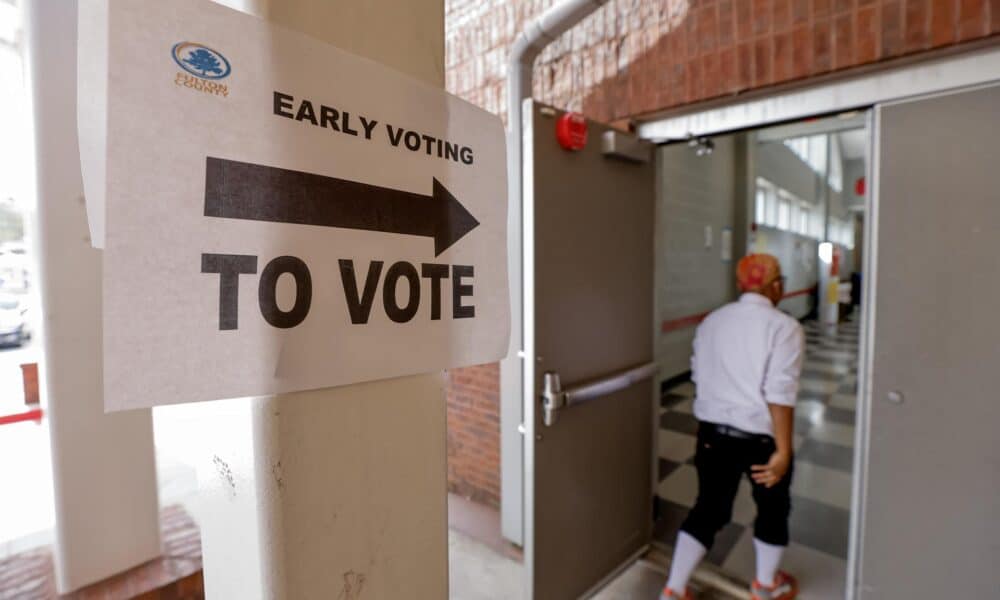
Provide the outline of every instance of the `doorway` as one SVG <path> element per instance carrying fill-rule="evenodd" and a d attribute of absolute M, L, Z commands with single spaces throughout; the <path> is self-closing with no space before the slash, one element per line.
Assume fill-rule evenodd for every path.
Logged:
<path fill-rule="evenodd" d="M 739 248 L 791 253 L 818 285 L 810 289 L 790 285 L 786 309 L 805 319 L 811 343 L 801 399 L 799 452 L 812 455 L 808 489 L 798 489 L 799 504 L 806 505 L 825 485 L 837 501 L 812 514 L 841 510 L 832 527 L 804 531 L 803 547 L 840 559 L 812 572 L 828 586 L 820 597 L 909 598 L 932 589 L 947 596 L 947 580 L 932 577 L 934 563 L 945 562 L 969 590 L 995 589 L 996 521 L 983 512 L 995 496 L 996 478 L 984 477 L 996 455 L 992 425 L 998 417 L 988 365 L 999 360 L 993 302 L 1000 279 L 983 275 L 996 269 L 991 235 L 1000 221 L 990 165 L 995 163 L 997 85 L 982 86 L 898 99 L 876 99 L 871 110 L 853 108 L 830 115 L 836 122 L 811 117 L 784 124 L 785 130 L 730 129 L 659 148 L 704 157 L 725 150 L 721 137 L 736 136 L 728 147 L 759 159 L 765 145 L 793 155 L 813 176 L 815 198 L 822 200 L 823 236 L 817 238 L 810 217 L 817 211 L 809 192 L 745 159 L 732 164 L 735 179 L 731 229 L 691 222 L 678 238 L 717 263 L 736 259 Z M 647 465 L 629 450 L 647 444 L 642 436 L 619 436 L 608 446 L 615 420 L 589 418 L 596 414 L 625 419 L 615 400 L 628 387 L 628 412 L 646 387 L 647 371 L 619 362 L 618 336 L 592 338 L 588 318 L 622 329 L 644 323 L 652 337 L 690 328 L 712 304 L 668 319 L 636 309 L 618 310 L 601 295 L 606 280 L 622 275 L 615 265 L 567 258 L 574 248 L 585 246 L 588 252 L 635 252 L 635 265 L 646 259 L 631 237 L 589 232 L 575 237 L 577 212 L 604 213 L 609 228 L 618 228 L 615 210 L 641 216 L 643 202 L 656 203 L 626 184 L 600 185 L 643 163 L 642 140 L 592 123 L 589 131 L 600 141 L 590 152 L 568 153 L 554 144 L 552 124 L 563 114 L 527 101 L 524 146 L 523 245 L 524 364 L 525 560 L 528 597 L 571 598 L 596 594 L 665 534 L 663 525 L 648 529 L 592 501 L 602 494 L 619 501 L 636 487 L 607 488 L 615 473 L 637 473 Z M 677 395 L 663 405 L 663 390 L 650 389 L 651 435 L 658 440 L 662 422 L 676 421 L 681 433 L 690 432 L 691 415 L 685 416 L 682 375 L 663 370 L 655 380 Z M 589 372 L 560 377 L 576 366 L 559 358 L 581 350 L 590 352 Z M 650 476 L 649 499 L 661 510 L 659 449 Z M 578 325 L 570 332 L 539 318 L 539 306 Z M 958 502 L 963 516 L 927 522 L 937 509 Z M 653 297 L 653 281 L 634 273 L 613 291 L 648 285 Z M 697 200 L 686 208 L 703 219 L 725 217 Z M 924 464 L 936 465 L 947 485 L 928 486 Z M 871 167 L 856 169 L 850 148 L 862 147 Z M 599 529 L 611 543 L 583 545 L 579 542 Z M 961 437 L 952 444 L 928 444 L 944 432 Z M 839 173 L 827 163 L 840 145 Z M 629 426 L 640 426 L 647 417 L 636 409 Z M 639 360 L 645 342 L 635 337 L 633 358 Z M 588 401 L 579 409 L 571 396 L 582 391 Z M 716 560 L 735 569 L 730 552 Z M 880 75 L 864 86 L 875 95 Z M 554 230 L 561 244 L 542 241 Z M 690 458 L 673 460 L 679 473 Z M 731 552 L 745 536 L 732 535 Z M 672 189 L 692 188 L 683 182 L 671 182 Z M 560 579 L 553 578 L 549 565 L 558 565 Z M 913 543 L 898 546 L 902 533 Z M 558 258 L 555 272 L 545 261 Z M 554 406 L 558 419 L 544 416 Z M 869 133 L 856 135 L 862 123 Z M 958 397 L 949 386 L 965 390 Z"/>
<path fill-rule="evenodd" d="M 865 113 L 850 113 L 662 146 L 658 155 L 656 287 L 661 403 L 658 437 L 657 517 L 653 540 L 668 553 L 698 491 L 693 460 L 698 422 L 691 412 L 696 389 L 689 379 L 689 363 L 695 328 L 709 311 L 737 298 L 734 271 L 736 261 L 749 252 L 776 255 L 787 278 L 785 297 L 777 308 L 802 322 L 807 344 L 796 411 L 795 442 L 796 468 L 792 483 L 791 541 L 784 566 L 799 578 L 804 596 L 819 598 L 843 598 L 845 590 L 853 476 L 859 342 L 859 295 L 850 293 L 852 282 L 858 284 L 863 241 L 856 233 L 864 221 L 868 132 Z M 709 568 L 746 583 L 754 577 L 752 527 L 755 511 L 748 480 L 741 482 L 731 521 L 720 533 L 706 558 Z M 828 251 L 838 257 L 836 273 L 821 258 Z M 831 308 L 823 301 L 835 296 Z"/>
<path fill-rule="evenodd" d="M 532 128 L 526 135 L 525 231 L 533 231 L 525 306 L 527 350 L 525 400 L 528 474 L 526 566 L 534 597 L 575 597 L 600 592 L 624 568 L 627 578 L 636 578 L 632 563 L 652 547 L 671 543 L 698 490 L 693 460 L 697 423 L 691 408 L 696 391 L 688 379 L 694 327 L 711 311 L 736 298 L 734 263 L 749 251 L 776 254 L 790 280 L 781 309 L 804 322 L 810 338 L 808 380 L 803 386 L 796 444 L 811 459 L 803 462 L 795 493 L 803 523 L 834 524 L 803 528 L 794 554 L 808 558 L 803 568 L 816 598 L 841 598 L 846 585 L 853 463 L 853 401 L 857 383 L 858 326 L 846 288 L 862 241 L 853 237 L 865 211 L 864 190 L 853 182 L 865 178 L 867 142 L 866 114 L 856 112 L 771 128 L 738 132 L 655 147 L 593 122 L 587 126 L 600 143 L 569 153 L 548 133 L 564 114 L 548 107 L 531 104 Z M 707 562 L 719 579 L 741 582 L 732 589 L 744 588 L 752 578 L 752 503 L 747 482 L 737 499 L 734 522 L 722 533 Z M 817 321 L 833 302 L 834 320 Z"/>

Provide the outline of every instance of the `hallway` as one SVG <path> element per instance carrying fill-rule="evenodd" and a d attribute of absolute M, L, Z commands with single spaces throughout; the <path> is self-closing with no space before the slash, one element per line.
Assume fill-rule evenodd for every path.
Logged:
<path fill-rule="evenodd" d="M 841 323 L 835 336 L 824 336 L 815 320 L 804 323 L 807 347 L 796 411 L 795 440 L 795 472 L 792 485 L 791 542 L 783 567 L 799 578 L 803 598 L 843 598 L 846 573 L 854 449 L 859 330 L 856 314 L 854 320 Z M 697 496 L 697 479 L 693 461 L 697 423 L 692 413 L 694 384 L 684 383 L 663 394 L 659 438 L 659 518 L 654 534 L 656 540 L 672 545 L 679 527 Z M 743 479 L 734 506 L 733 521 L 721 531 L 707 557 L 709 562 L 749 582 L 753 577 L 752 525 L 755 512 L 748 480 Z"/>

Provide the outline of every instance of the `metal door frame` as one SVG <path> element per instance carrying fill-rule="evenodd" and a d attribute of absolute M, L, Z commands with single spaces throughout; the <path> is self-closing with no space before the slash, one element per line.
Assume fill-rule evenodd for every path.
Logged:
<path fill-rule="evenodd" d="M 523 456 L 522 483 L 523 503 L 522 531 L 525 598 L 533 598 L 535 538 L 534 513 L 535 490 L 534 481 L 536 422 L 534 417 L 535 403 L 535 308 L 534 269 L 535 247 L 534 235 L 523 235 L 524 232 L 533 232 L 535 203 L 534 188 L 533 100 L 527 99 L 522 102 L 522 135 L 521 139 L 523 167 L 522 174 L 521 214 L 522 252 L 521 268 L 522 290 L 522 348 L 518 357 L 522 366 L 521 385 L 522 414 L 521 425 Z"/>

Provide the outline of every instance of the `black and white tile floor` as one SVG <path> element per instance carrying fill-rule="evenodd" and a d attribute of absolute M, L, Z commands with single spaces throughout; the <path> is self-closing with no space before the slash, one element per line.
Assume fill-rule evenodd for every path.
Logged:
<path fill-rule="evenodd" d="M 791 542 L 782 567 L 800 578 L 801 598 L 844 598 L 854 446 L 858 351 L 858 326 L 852 322 L 840 323 L 835 335 L 823 335 L 815 321 L 804 324 L 807 338 L 807 350 L 796 411 L 795 441 L 796 463 L 792 485 Z M 653 536 L 672 546 L 679 526 L 697 497 L 697 480 L 693 460 L 697 422 L 691 410 L 695 389 L 691 383 L 683 383 L 663 395 L 659 443 L 659 519 Z M 708 561 L 747 581 L 753 580 L 752 525 L 755 513 L 749 482 L 744 479 L 734 504 L 733 521 L 721 531 L 707 557 Z"/>

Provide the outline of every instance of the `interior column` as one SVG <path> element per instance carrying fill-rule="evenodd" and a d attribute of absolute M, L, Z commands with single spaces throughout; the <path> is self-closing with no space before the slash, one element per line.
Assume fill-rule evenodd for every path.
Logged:
<path fill-rule="evenodd" d="M 77 1 L 60 0 L 32 0 L 26 4 L 28 42 L 33 102 L 37 180 L 39 264 L 44 322 L 42 326 L 45 353 L 41 382 L 51 439 L 56 518 L 54 554 L 58 592 L 66 593 L 156 557 L 160 552 L 159 525 L 152 422 L 149 409 L 105 414 L 103 404 L 101 253 L 90 245 L 78 146 L 76 114 L 77 50 Z"/>
<path fill-rule="evenodd" d="M 438 373 L 317 391 L 208 403 L 199 409 L 202 418 L 194 434 L 212 441 L 199 466 L 200 508 L 196 511 L 202 532 L 206 595 L 211 598 L 447 598 L 446 422 L 443 377 Z M 231 0 L 224 4 L 247 10 L 443 88 L 444 78 L 443 0 L 285 0 L 242 2 Z M 324 77 L 322 65 L 315 65 L 315 77 Z"/>

